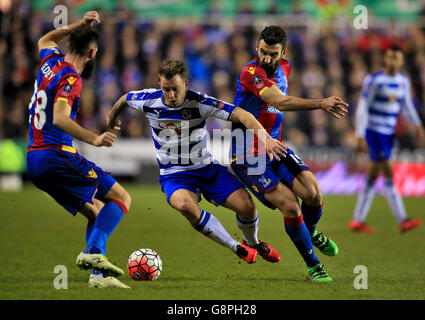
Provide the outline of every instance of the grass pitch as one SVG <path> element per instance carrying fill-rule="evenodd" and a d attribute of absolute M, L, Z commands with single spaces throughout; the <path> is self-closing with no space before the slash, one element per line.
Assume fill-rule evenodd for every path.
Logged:
<path fill-rule="evenodd" d="M 220 246 L 196 232 L 178 212 L 168 206 L 159 186 L 125 185 L 133 198 L 132 208 L 109 239 L 107 253 L 110 260 L 125 270 L 128 257 L 134 250 L 141 248 L 152 248 L 160 254 L 163 262 L 163 273 L 157 281 L 147 282 L 135 282 L 126 274 L 121 280 L 131 286 L 132 290 L 111 289 L 107 290 L 87 288 L 89 271 L 80 271 L 75 264 L 75 258 L 84 247 L 86 220 L 81 214 L 73 217 L 48 196 L 31 185 L 27 185 L 21 192 L 0 192 L 0 299 L 141 299 L 156 300 L 241 299 L 245 300 L 318 299 L 425 299 L 425 278 L 423 270 L 425 255 L 423 248 L 425 236 L 424 226 L 405 234 L 399 234 L 396 223 L 385 199 L 380 197 L 374 200 L 368 222 L 376 231 L 375 236 L 349 232 L 347 227 L 354 209 L 356 197 L 325 196 L 324 214 L 318 229 L 331 237 L 338 244 L 340 251 L 337 257 L 327 257 L 317 252 L 318 257 L 335 281 L 325 284 L 316 284 L 304 280 L 306 272 L 305 264 L 285 232 L 281 215 L 256 202 L 259 209 L 260 225 L 259 238 L 273 245 L 282 254 L 282 261 L 273 265 L 259 257 L 254 265 L 248 265 L 229 250 Z M 241 233 L 236 225 L 234 214 L 226 209 L 216 207 L 203 200 L 200 206 L 217 216 L 230 233 L 237 239 L 241 239 Z M 406 208 L 410 217 L 424 217 L 425 199 L 405 199 Z M 54 280 L 59 274 L 53 273 L 56 265 L 66 266 L 68 273 L 68 290 L 54 289 Z M 354 288 L 354 280 L 359 275 L 353 272 L 357 265 L 364 265 L 368 271 L 367 289 L 359 290 Z"/>

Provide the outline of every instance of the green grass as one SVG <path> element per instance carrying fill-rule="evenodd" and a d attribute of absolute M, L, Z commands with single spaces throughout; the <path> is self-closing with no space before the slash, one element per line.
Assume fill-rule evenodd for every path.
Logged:
<path fill-rule="evenodd" d="M 157 281 L 147 282 L 135 282 L 126 274 L 122 281 L 131 286 L 132 290 L 104 290 L 87 288 L 88 271 L 80 271 L 75 264 L 75 258 L 84 247 L 86 219 L 80 215 L 73 217 L 46 195 L 34 187 L 27 185 L 22 191 L 14 193 L 0 192 L 0 299 L 149 299 L 153 300 L 247 299 L 425 299 L 425 279 L 423 268 L 425 260 L 424 239 L 425 227 L 402 235 L 398 233 L 397 225 L 384 198 L 375 198 L 367 223 L 376 230 L 376 235 L 366 235 L 348 232 L 347 226 L 354 208 L 356 197 L 326 197 L 323 217 L 319 226 L 319 230 L 332 237 L 339 246 L 340 252 L 336 257 L 327 257 L 317 252 L 319 258 L 335 281 L 327 284 L 317 284 L 305 281 L 306 266 L 284 231 L 283 219 L 278 211 L 271 211 L 257 202 L 260 215 L 259 238 L 270 243 L 282 254 L 282 260 L 275 264 L 270 264 L 259 257 L 256 264 L 248 265 L 227 249 L 218 245 L 195 231 L 178 212 L 169 207 L 158 185 L 152 186 L 126 185 L 133 198 L 132 208 L 108 241 L 108 257 L 124 269 L 128 257 L 134 250 L 145 247 L 157 250 L 163 261 L 163 273 Z M 234 214 L 225 209 L 217 208 L 203 200 L 201 206 L 215 215 L 236 239 L 241 239 L 241 233 L 236 225 Z M 68 270 L 68 290 L 56 290 L 52 282 L 58 274 L 52 273 L 55 265 L 65 265 Z M 356 290 L 352 284 L 356 276 L 353 271 L 356 265 L 365 265 L 368 270 L 368 290 Z M 411 217 L 422 217 L 425 207 L 425 199 L 405 199 L 405 205 Z"/>

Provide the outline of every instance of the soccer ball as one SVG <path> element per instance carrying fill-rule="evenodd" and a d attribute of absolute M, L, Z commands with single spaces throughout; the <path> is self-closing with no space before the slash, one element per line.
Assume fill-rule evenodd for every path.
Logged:
<path fill-rule="evenodd" d="M 145 248 L 134 251 L 130 256 L 128 260 L 127 267 L 128 272 L 131 278 L 136 281 L 155 280 L 159 277 L 162 271 L 162 261 L 159 255 L 154 250 Z"/>

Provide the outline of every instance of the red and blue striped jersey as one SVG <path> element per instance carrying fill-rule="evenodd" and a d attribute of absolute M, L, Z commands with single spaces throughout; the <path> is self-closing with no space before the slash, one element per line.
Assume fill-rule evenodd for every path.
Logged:
<path fill-rule="evenodd" d="M 257 64 L 256 58 L 243 67 L 237 82 L 237 89 L 234 101 L 234 105 L 238 106 L 254 115 L 267 131 L 273 139 L 277 139 L 281 141 L 281 128 L 283 117 L 283 112 L 279 111 L 276 107 L 269 105 L 261 100 L 261 96 L 265 90 L 275 85 L 287 96 L 288 82 L 291 66 L 288 60 L 282 58 L 275 74 L 272 78 L 268 78 L 263 68 Z M 256 137 L 252 140 L 243 138 L 244 144 L 232 142 L 232 158 L 234 159 L 244 154 L 246 157 L 258 155 L 258 145 Z M 239 123 L 232 123 L 232 130 L 240 129 L 245 131 L 245 127 Z"/>
<path fill-rule="evenodd" d="M 38 147 L 48 145 L 63 145 L 72 146 L 72 136 L 64 132 L 53 124 L 53 104 L 59 100 L 65 101 L 72 107 L 70 115 L 70 119 L 74 120 L 79 109 L 79 97 L 82 87 L 82 79 L 72 64 L 68 63 L 64 61 L 64 56 L 60 51 L 58 47 L 51 47 L 40 50 L 40 57 L 42 60 L 39 67 L 35 81 L 33 94 L 29 106 L 29 147 Z"/>

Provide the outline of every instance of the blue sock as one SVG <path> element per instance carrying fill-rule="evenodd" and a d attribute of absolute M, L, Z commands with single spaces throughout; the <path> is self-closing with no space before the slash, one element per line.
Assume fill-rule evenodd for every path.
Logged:
<path fill-rule="evenodd" d="M 87 245 L 83 252 L 86 253 L 90 253 L 105 254 L 106 248 L 106 243 L 108 238 L 113 231 L 117 226 L 121 220 L 125 213 L 120 205 L 113 201 L 108 201 L 104 206 L 99 213 L 95 221 L 91 231 L 88 236 Z"/>
<path fill-rule="evenodd" d="M 94 224 L 94 222 L 88 222 L 86 229 L 86 243 L 87 243 L 91 234 L 93 230 Z"/>
<path fill-rule="evenodd" d="M 307 265 L 307 267 L 312 267 L 320 263 L 320 262 L 315 255 L 313 247 L 311 240 L 310 234 L 303 220 L 303 215 L 298 216 L 300 217 L 294 218 L 289 218 L 285 217 L 284 220 L 285 226 L 285 230 L 300 253 Z"/>
<path fill-rule="evenodd" d="M 322 215 L 322 211 L 323 203 L 322 205 L 317 207 L 313 206 L 310 206 L 305 203 L 305 201 L 302 201 L 301 205 L 301 209 L 303 216 L 304 222 L 308 230 L 311 235 L 315 232 L 316 228 L 317 225 Z"/>

